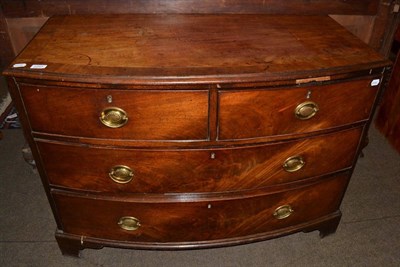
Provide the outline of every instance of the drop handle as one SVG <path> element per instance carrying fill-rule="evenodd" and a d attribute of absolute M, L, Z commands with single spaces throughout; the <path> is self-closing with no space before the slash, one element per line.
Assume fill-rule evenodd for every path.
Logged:
<path fill-rule="evenodd" d="M 137 218 L 130 216 L 125 216 L 120 218 L 117 224 L 121 229 L 129 231 L 134 231 L 138 230 L 141 225 L 139 220 Z"/>
<path fill-rule="evenodd" d="M 109 172 L 109 176 L 113 181 L 117 183 L 124 184 L 129 182 L 133 179 L 134 175 L 134 174 L 133 170 L 129 167 L 124 165 L 116 165 L 111 168 Z"/>
<path fill-rule="evenodd" d="M 110 108 L 105 108 L 101 113 L 99 118 L 100 118 L 101 123 L 110 128 L 119 128 L 123 126 L 128 122 L 128 118 L 127 114 L 123 109 L 116 107 L 108 107 Z"/>
<path fill-rule="evenodd" d="M 319 110 L 319 109 L 318 105 L 314 102 L 310 101 L 306 101 L 300 104 L 296 107 L 294 112 L 296 117 L 301 120 L 306 120 L 310 119 L 316 115 Z"/>
<path fill-rule="evenodd" d="M 303 168 L 304 167 L 306 163 L 303 158 L 302 156 L 297 155 L 295 156 L 289 157 L 289 158 L 285 160 L 282 166 L 285 171 L 290 172 L 296 172 Z"/>
<path fill-rule="evenodd" d="M 281 220 L 287 218 L 292 215 L 292 214 L 294 211 L 290 205 L 284 205 L 275 209 L 273 216 L 277 219 Z"/>

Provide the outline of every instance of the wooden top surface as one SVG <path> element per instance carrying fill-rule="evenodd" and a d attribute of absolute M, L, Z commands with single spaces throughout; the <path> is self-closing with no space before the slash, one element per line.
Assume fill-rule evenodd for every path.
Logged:
<path fill-rule="evenodd" d="M 271 81 L 288 78 L 300 78 L 343 73 L 387 65 L 384 59 L 330 18 L 325 16 L 227 15 L 136 15 L 125 15 L 58 16 L 51 18 L 12 64 L 27 63 L 26 67 L 15 68 L 11 67 L 5 71 L 6 75 L 34 78 L 69 81 L 116 83 L 174 83 L 191 82 L 196 83 L 246 81 Z M 48 65 L 45 69 L 31 69 L 32 64 Z"/>

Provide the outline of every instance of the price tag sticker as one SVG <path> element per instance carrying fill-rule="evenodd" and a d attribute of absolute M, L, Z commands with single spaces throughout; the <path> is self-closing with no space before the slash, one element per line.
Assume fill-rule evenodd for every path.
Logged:
<path fill-rule="evenodd" d="M 34 64 L 32 65 L 31 65 L 30 69 L 43 69 L 47 68 L 47 65 L 43 64 Z"/>
<path fill-rule="evenodd" d="M 376 86 L 380 84 L 380 79 L 375 79 L 371 81 L 371 86 Z"/>
<path fill-rule="evenodd" d="M 25 63 L 17 63 L 12 66 L 14 68 L 19 68 L 26 67 L 27 64 Z"/>

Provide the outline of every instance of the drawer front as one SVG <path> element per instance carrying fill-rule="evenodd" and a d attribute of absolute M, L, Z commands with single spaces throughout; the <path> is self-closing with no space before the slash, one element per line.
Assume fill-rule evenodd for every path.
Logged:
<path fill-rule="evenodd" d="M 308 186 L 284 192 L 248 197 L 235 198 L 227 200 L 206 200 L 178 202 L 164 202 L 159 200 L 155 202 L 148 202 L 151 198 L 148 194 L 144 203 L 139 196 L 137 201 L 128 198 L 117 200 L 97 197 L 70 195 L 60 192 L 53 194 L 61 221 L 65 233 L 116 240 L 146 242 L 189 242 L 241 237 L 269 232 L 307 222 L 332 213 L 338 210 L 347 180 L 347 175 L 342 175 Z M 138 220 L 140 227 L 136 224 Z"/>
<path fill-rule="evenodd" d="M 139 91 L 105 90 L 70 88 L 59 88 L 38 86 L 22 85 L 21 92 L 23 99 L 33 131 L 63 135 L 102 138 L 146 140 L 206 140 L 208 136 L 208 91 Z M 107 126 L 100 121 L 101 116 L 105 122 L 112 125 Z M 126 117 L 122 115 L 120 109 L 126 112 Z"/>
<path fill-rule="evenodd" d="M 219 140 L 243 139 L 277 135 L 284 135 L 317 131 L 368 119 L 370 115 L 371 109 L 379 86 L 371 86 L 371 78 L 327 85 L 293 88 L 286 88 L 270 90 L 224 91 L 219 92 Z M 299 114 L 295 115 L 296 109 Z"/>
<path fill-rule="evenodd" d="M 155 193 L 231 191 L 255 188 L 284 183 L 337 171 L 351 166 L 355 156 L 362 128 L 358 128 L 302 140 L 282 143 L 238 148 L 206 150 L 152 150 L 109 148 L 100 148 L 41 142 L 37 143 L 50 184 L 75 189 L 102 192 L 151 192 Z M 125 175 L 130 168 L 129 175 Z"/>

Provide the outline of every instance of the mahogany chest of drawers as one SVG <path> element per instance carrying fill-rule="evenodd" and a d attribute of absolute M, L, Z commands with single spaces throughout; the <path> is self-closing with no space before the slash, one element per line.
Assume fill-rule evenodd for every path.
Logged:
<path fill-rule="evenodd" d="M 264 240 L 296 232 L 319 230 L 322 236 L 335 232 L 341 216 L 340 204 L 365 137 L 385 73 L 389 63 L 331 19 L 320 16 L 214 15 L 115 15 L 111 16 L 61 16 L 51 18 L 25 49 L 4 73 L 8 78 L 10 90 L 36 161 L 57 225 L 56 237 L 63 254 L 78 255 L 82 249 L 109 246 L 130 248 L 179 249 L 224 246 Z"/>

